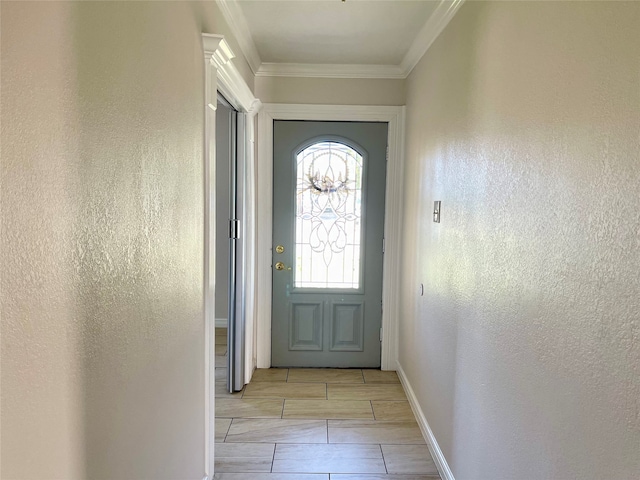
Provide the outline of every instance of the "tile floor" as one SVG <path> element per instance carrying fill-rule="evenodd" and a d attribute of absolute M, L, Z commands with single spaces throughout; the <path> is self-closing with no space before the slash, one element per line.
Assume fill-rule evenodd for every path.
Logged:
<path fill-rule="evenodd" d="M 216 329 L 216 411 L 215 480 L 434 480 L 440 478 L 396 374 L 377 370 L 349 369 L 257 369 L 250 383 L 240 392 L 233 394 L 226 393 L 226 329 Z"/>

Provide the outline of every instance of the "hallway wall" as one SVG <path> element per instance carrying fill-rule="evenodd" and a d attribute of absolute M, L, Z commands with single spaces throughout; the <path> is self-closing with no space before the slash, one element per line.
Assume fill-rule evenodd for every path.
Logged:
<path fill-rule="evenodd" d="M 213 2 L 1 2 L 1 69 L 2 220 L 1 243 L 2 479 L 203 479 L 205 454 L 203 280 L 203 57 L 200 32 L 223 33 L 236 51 L 240 51 Z M 254 80 L 242 58 L 234 60 L 250 86 Z"/>
<path fill-rule="evenodd" d="M 317 104 L 340 105 L 375 105 L 396 106 L 405 104 L 405 80 L 397 79 L 355 79 L 276 77 L 255 77 L 255 95 L 264 103 Z"/>
<path fill-rule="evenodd" d="M 407 85 L 407 134 L 403 263 L 403 308 L 399 336 L 400 367 L 404 370 L 456 479 L 632 479 L 640 472 L 640 58 L 640 4 L 631 2 L 466 2 L 409 77 Z M 442 220 L 438 225 L 431 220 L 434 200 L 442 200 Z M 424 296 L 418 295 L 421 282 L 425 288 Z"/>

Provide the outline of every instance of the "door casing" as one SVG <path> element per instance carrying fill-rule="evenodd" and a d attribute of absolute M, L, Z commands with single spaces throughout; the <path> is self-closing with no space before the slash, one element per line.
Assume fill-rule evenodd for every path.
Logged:
<path fill-rule="evenodd" d="M 316 105 L 292 104 L 264 104 L 258 115 L 258 154 L 259 164 L 257 180 L 257 252 L 256 277 L 257 282 L 256 309 L 257 337 L 257 368 L 270 368 L 271 362 L 272 229 L 273 211 L 273 120 L 358 121 L 388 122 L 388 147 L 385 218 L 385 254 L 383 266 L 383 307 L 382 326 L 383 330 L 381 368 L 385 370 L 396 370 L 397 360 L 397 329 L 399 305 L 400 255 L 400 229 L 402 217 L 402 202 L 404 130 L 405 106 L 379 106 Z"/>
<path fill-rule="evenodd" d="M 246 130 L 245 142 L 247 163 L 245 199 L 246 203 L 245 220 L 245 236 L 250 239 L 255 238 L 255 179 L 254 118 L 261 105 L 260 101 L 256 99 L 240 73 L 231 60 L 235 55 L 222 35 L 202 33 L 204 60 L 204 172 L 204 213 L 203 290 L 204 364 L 205 368 L 204 389 L 205 450 L 204 465 L 205 478 L 213 478 L 215 435 L 214 427 L 215 409 L 215 275 L 215 147 L 216 143 L 215 114 L 218 92 L 224 96 L 236 110 L 247 114 L 245 118 Z M 246 282 L 248 288 L 245 297 L 245 308 L 250 312 L 254 312 L 254 297 L 255 271 L 252 267 L 255 257 L 255 241 L 248 241 L 245 251 L 248 264 Z M 245 352 L 245 378 L 249 379 L 254 365 L 253 348 L 247 348 Z M 253 316 L 247 316 L 245 344 L 253 346 Z"/>

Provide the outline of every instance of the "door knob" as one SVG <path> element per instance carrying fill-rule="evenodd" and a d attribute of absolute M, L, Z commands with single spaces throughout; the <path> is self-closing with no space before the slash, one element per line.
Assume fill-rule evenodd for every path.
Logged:
<path fill-rule="evenodd" d="M 276 253 L 281 254 L 285 251 L 285 250 L 284 246 L 281 245 L 277 245 L 275 248 Z"/>
<path fill-rule="evenodd" d="M 291 267 L 287 268 L 283 262 L 277 262 L 275 265 L 275 269 L 278 270 L 283 270 L 288 269 L 286 270 L 291 270 Z"/>

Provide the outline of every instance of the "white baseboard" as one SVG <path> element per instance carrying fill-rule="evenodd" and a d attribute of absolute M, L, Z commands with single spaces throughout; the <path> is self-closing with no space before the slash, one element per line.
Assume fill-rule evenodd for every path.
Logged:
<path fill-rule="evenodd" d="M 450 469 L 443 453 L 439 446 L 437 441 L 418 402 L 417 398 L 408 380 L 400 363 L 398 361 L 397 366 L 397 372 L 420 428 L 431 453 L 442 480 L 455 480 L 454 476 Z"/>
<path fill-rule="evenodd" d="M 226 318 L 216 318 L 215 321 L 215 327 L 218 328 L 227 328 L 228 324 L 228 322 Z"/>

